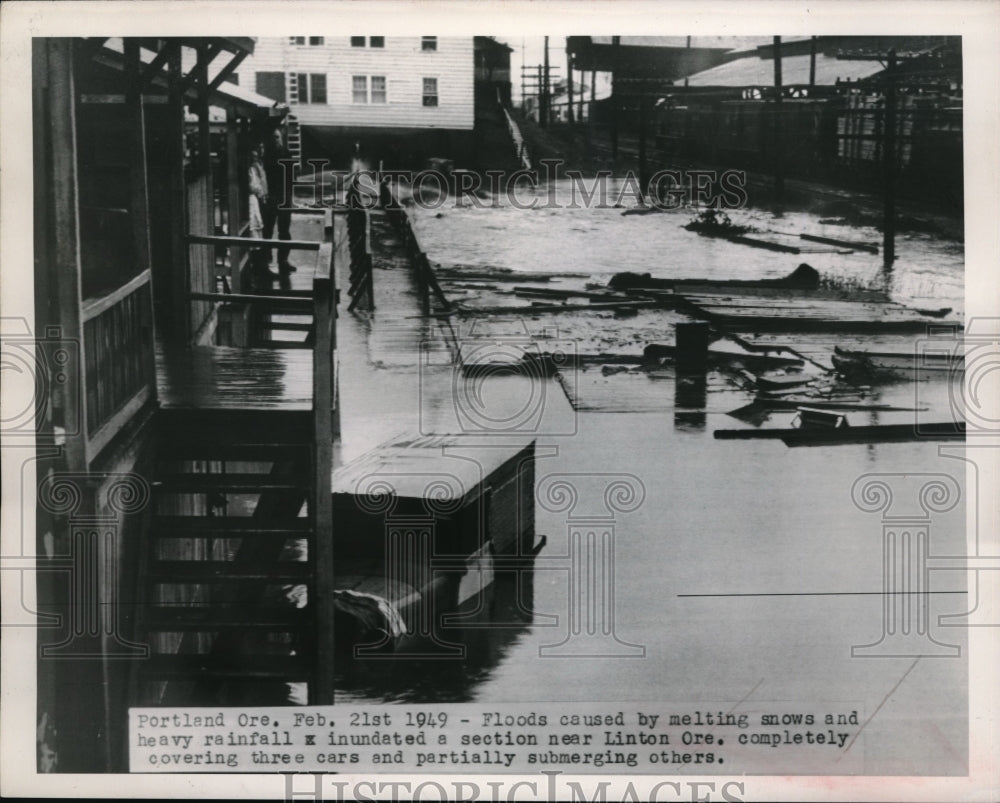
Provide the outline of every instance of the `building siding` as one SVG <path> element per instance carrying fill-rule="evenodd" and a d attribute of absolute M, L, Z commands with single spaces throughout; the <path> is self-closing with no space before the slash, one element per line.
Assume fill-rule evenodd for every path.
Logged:
<path fill-rule="evenodd" d="M 286 75 L 286 100 L 301 124 L 310 126 L 401 128 L 472 130 L 474 123 L 474 57 L 472 37 L 437 37 L 437 51 L 421 50 L 421 37 L 385 37 L 385 48 L 370 48 L 367 43 L 364 48 L 351 46 L 349 37 L 325 37 L 323 45 L 293 45 L 287 37 L 258 39 L 254 53 L 240 68 L 241 83 L 256 90 L 256 73 L 283 71 Z M 327 102 L 323 104 L 296 102 L 288 80 L 289 74 L 325 74 Z M 386 104 L 353 103 L 352 77 L 362 75 L 370 76 L 384 76 L 386 80 Z M 438 106 L 423 106 L 423 78 L 436 78 L 438 90 Z"/>

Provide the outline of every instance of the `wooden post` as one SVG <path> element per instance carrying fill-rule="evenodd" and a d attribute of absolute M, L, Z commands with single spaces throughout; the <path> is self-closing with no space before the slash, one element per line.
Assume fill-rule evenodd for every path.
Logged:
<path fill-rule="evenodd" d="M 888 64 L 885 74 L 885 108 L 883 118 L 883 146 L 882 151 L 884 184 L 883 233 L 883 268 L 885 272 L 891 271 L 895 258 L 895 245 L 894 241 L 896 220 L 895 210 L 896 106 L 896 50 L 890 50 L 888 56 Z"/>
<path fill-rule="evenodd" d="M 315 548 L 315 579 L 308 604 L 315 606 L 316 640 L 314 670 L 309 687 L 309 703 L 313 705 L 329 705 L 334 703 L 334 665 L 335 649 L 334 614 L 332 593 L 334 578 L 332 488 L 331 483 L 333 452 L 333 402 L 334 318 L 335 314 L 332 272 L 328 266 L 317 265 L 317 274 L 313 282 L 314 317 L 313 370 L 313 439 L 314 451 L 313 482 L 309 507 L 314 537 L 310 549 Z"/>
<path fill-rule="evenodd" d="M 171 314 L 171 339 L 176 345 L 187 345 L 191 337 L 190 324 L 191 311 L 188 295 L 190 289 L 188 249 L 184 239 L 187 230 L 184 165 L 184 102 L 181 84 L 182 76 L 181 45 L 175 41 L 164 45 L 171 50 L 167 60 L 168 80 L 167 143 L 170 165 L 168 218 L 161 223 L 170 227 L 170 265 L 172 273 L 170 306 Z"/>
<path fill-rule="evenodd" d="M 781 130 L 782 100 L 783 87 L 782 83 L 781 36 L 774 36 L 773 43 L 775 100 L 773 125 L 774 169 L 774 193 L 775 199 L 780 201 L 783 197 L 784 191 L 783 159 Z"/>
<path fill-rule="evenodd" d="M 132 132 L 130 168 L 131 216 L 137 273 L 152 269 L 152 262 L 145 136 L 145 123 L 141 87 L 142 66 L 137 41 L 131 38 L 124 38 L 124 47 L 126 74 L 126 99 L 131 116 Z M 147 370 L 146 380 L 155 399 L 156 392 L 152 292 L 148 292 L 148 305 L 141 315 L 148 326 L 147 335 L 148 339 L 143 356 Z"/>
<path fill-rule="evenodd" d="M 241 224 L 240 162 L 239 147 L 239 125 L 235 109 L 227 108 L 226 137 L 227 216 L 228 236 L 238 237 Z M 230 286 L 233 293 L 242 293 L 242 278 L 240 267 L 245 250 L 239 246 L 232 246 L 229 250 L 231 266 L 230 277 Z"/>
<path fill-rule="evenodd" d="M 65 418 L 79 427 L 79 436 L 66 438 L 67 467 L 71 471 L 83 471 L 87 468 L 86 441 L 87 404 L 83 344 L 80 246 L 75 105 L 74 40 L 67 38 L 48 39 L 48 62 L 52 181 L 51 213 L 52 231 L 56 233 L 53 251 L 54 261 L 52 275 L 56 278 L 58 317 L 52 323 L 58 324 L 61 338 L 80 345 L 78 370 L 67 372 L 67 382 L 63 392 Z"/>
<path fill-rule="evenodd" d="M 675 324 L 675 338 L 676 348 L 675 352 L 676 368 L 678 373 L 705 373 L 707 366 L 710 326 L 707 322 L 692 322 Z"/>

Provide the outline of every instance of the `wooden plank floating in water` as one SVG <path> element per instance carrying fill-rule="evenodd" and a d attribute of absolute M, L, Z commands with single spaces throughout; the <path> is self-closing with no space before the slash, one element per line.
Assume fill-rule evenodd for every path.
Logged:
<path fill-rule="evenodd" d="M 709 349 L 707 355 L 710 362 L 714 364 L 725 364 L 740 363 L 748 367 L 763 368 L 773 368 L 799 366 L 804 365 L 804 360 L 797 357 L 784 357 L 758 353 L 740 353 L 721 350 Z M 675 358 L 677 350 L 675 346 L 656 344 L 649 344 L 644 351 L 644 356 L 649 359 L 657 359 L 666 357 Z"/>
<path fill-rule="evenodd" d="M 873 244 L 853 241 L 849 241 L 807 234 L 803 233 L 798 236 L 802 239 L 808 241 L 850 248 L 856 250 L 864 251 L 878 255 L 879 250 L 878 246 Z"/>
<path fill-rule="evenodd" d="M 861 444 L 888 442 L 907 442 L 953 440 L 965 440 L 965 422 L 937 422 L 917 425 L 912 423 L 853 427 L 849 426 L 833 429 L 760 429 L 716 430 L 712 435 L 717 439 L 777 439 L 789 446 L 803 446 Z"/>
<path fill-rule="evenodd" d="M 934 371 L 964 371 L 964 355 L 957 352 L 899 352 L 881 352 L 862 350 L 851 350 L 834 345 L 834 356 L 869 364 L 875 368 L 891 370 Z"/>
<path fill-rule="evenodd" d="M 732 242 L 736 243 L 778 252 L 796 254 L 801 254 L 801 248 L 787 245 L 771 241 L 748 237 L 741 235 L 730 235 L 725 238 Z"/>
<path fill-rule="evenodd" d="M 653 300 L 646 301 L 633 301 L 606 303 L 572 304 L 533 304 L 529 306 L 514 306 L 464 307 L 450 312 L 464 315 L 491 314 L 515 314 L 581 311 L 582 310 L 636 310 L 646 308 L 652 308 L 661 306 L 660 302 Z"/>
<path fill-rule="evenodd" d="M 913 332 L 925 332 L 928 326 L 945 323 L 959 327 L 958 322 L 937 322 L 926 315 L 893 302 L 824 299 L 792 298 L 781 295 L 744 297 L 743 298 L 721 293 L 682 294 L 683 305 L 692 313 L 717 325 L 748 332 L 782 331 Z"/>

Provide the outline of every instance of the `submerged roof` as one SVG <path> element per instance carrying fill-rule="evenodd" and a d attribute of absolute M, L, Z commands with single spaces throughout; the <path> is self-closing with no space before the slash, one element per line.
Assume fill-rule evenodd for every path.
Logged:
<path fill-rule="evenodd" d="M 734 87 L 769 86 L 774 84 L 774 58 L 764 58 L 756 53 L 694 74 L 687 79 L 690 86 L 723 86 Z M 817 53 L 815 68 L 815 84 L 820 85 L 834 85 L 838 80 L 856 80 L 868 78 L 884 70 L 884 65 L 878 60 L 842 59 Z M 794 55 L 781 58 L 782 80 L 783 85 L 810 84 L 810 55 Z"/>
<path fill-rule="evenodd" d="M 402 498 L 428 498 L 440 502 L 461 499 L 478 488 L 492 473 L 527 449 L 533 449 L 534 439 L 529 436 L 506 437 L 503 444 L 484 444 L 481 437 L 462 435 L 407 436 L 403 435 L 381 445 L 336 470 L 332 478 L 332 493 L 337 494 L 379 496 L 389 493 Z"/>

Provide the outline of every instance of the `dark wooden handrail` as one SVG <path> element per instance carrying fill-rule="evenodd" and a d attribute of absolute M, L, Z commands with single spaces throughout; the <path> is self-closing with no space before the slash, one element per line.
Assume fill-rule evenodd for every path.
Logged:
<path fill-rule="evenodd" d="M 315 555 L 315 594 L 310 591 L 310 605 L 315 605 L 316 641 L 315 665 L 318 669 L 309 685 L 310 704 L 326 705 L 334 703 L 334 617 L 332 588 L 334 579 L 332 490 L 331 483 L 333 453 L 335 386 L 335 372 L 334 365 L 336 346 L 335 328 L 336 314 L 333 266 L 333 248 L 319 252 L 313 283 L 313 442 L 314 446 L 313 485 L 309 509 L 314 538 L 309 547 L 311 559 Z"/>
<path fill-rule="evenodd" d="M 312 311 L 314 305 L 310 299 L 296 296 L 266 295 L 223 293 L 192 292 L 187 295 L 191 300 L 224 302 L 229 303 L 245 303 L 300 308 L 304 312 Z"/>
<path fill-rule="evenodd" d="M 185 239 L 190 244 L 198 245 L 260 247 L 282 247 L 294 250 L 302 250 L 315 251 L 319 250 L 321 243 L 317 241 L 283 240 L 213 235 L 202 235 L 188 234 Z"/>

